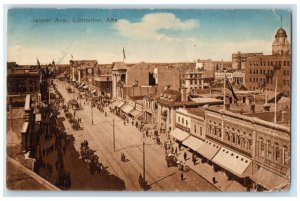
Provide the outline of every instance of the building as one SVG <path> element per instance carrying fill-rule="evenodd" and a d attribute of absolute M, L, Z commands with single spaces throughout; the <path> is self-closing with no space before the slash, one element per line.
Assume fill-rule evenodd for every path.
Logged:
<path fill-rule="evenodd" d="M 262 53 L 241 53 L 240 51 L 235 54 L 232 54 L 232 69 L 234 70 L 238 70 L 245 69 L 246 65 L 246 61 L 248 57 L 257 56 L 261 56 L 264 54 Z"/>
<path fill-rule="evenodd" d="M 248 187 L 254 184 L 256 189 L 278 190 L 285 188 L 289 181 L 290 159 L 290 128 L 269 122 L 253 117 L 249 117 L 224 110 L 210 109 L 208 108 L 205 113 L 206 127 L 206 139 L 219 148 L 213 152 L 214 156 L 210 159 L 215 170 L 225 172 L 231 178 L 233 178 Z"/>
<path fill-rule="evenodd" d="M 157 119 L 157 112 L 158 106 L 156 102 L 156 98 L 158 98 L 151 94 L 149 95 L 144 97 L 143 102 L 143 111 L 144 115 L 143 118 L 146 124 L 147 123 L 154 124 L 156 119 Z"/>
<path fill-rule="evenodd" d="M 233 84 L 245 84 L 245 72 L 243 71 L 234 71 L 232 75 Z"/>
<path fill-rule="evenodd" d="M 215 71 L 214 73 L 215 81 L 221 81 L 223 82 L 225 78 L 225 76 L 227 80 L 232 83 L 233 81 L 233 72 L 231 71 L 222 71 L 224 72 L 220 71 Z"/>
<path fill-rule="evenodd" d="M 277 79 L 277 92 L 283 92 L 286 96 L 290 96 L 291 88 L 291 63 L 290 46 L 287 37 L 286 33 L 283 28 L 279 28 L 275 36 L 275 40 L 272 47 L 272 55 L 260 55 L 248 57 L 246 64 L 245 72 L 246 80 L 246 87 L 251 90 L 270 91 L 275 91 L 276 81 Z"/>
<path fill-rule="evenodd" d="M 94 78 L 94 81 L 95 85 L 99 91 L 102 96 L 107 96 L 105 97 L 111 98 L 112 96 L 112 75 L 110 74 L 102 74 Z"/>
<path fill-rule="evenodd" d="M 7 104 L 12 105 L 12 107 L 23 107 L 25 103 L 25 99 L 26 95 L 32 95 L 33 100 L 34 99 L 38 99 L 40 95 L 41 74 L 41 70 L 36 66 L 20 66 L 14 62 L 8 62 L 7 65 Z"/>
<path fill-rule="evenodd" d="M 91 86 L 94 85 L 94 76 L 97 63 L 97 61 L 95 60 L 70 60 L 71 81 L 72 81 L 78 84 L 85 83 Z"/>
<path fill-rule="evenodd" d="M 182 79 L 181 77 L 182 82 L 181 85 L 186 88 L 187 88 L 187 93 L 194 93 L 196 89 L 203 89 L 204 87 L 203 71 L 202 71 L 198 69 L 197 70 L 195 69 L 196 70 L 191 70 L 181 73 Z"/>
<path fill-rule="evenodd" d="M 204 60 L 202 60 L 198 59 L 196 63 L 196 67 L 197 69 L 201 69 L 205 71 L 219 71 L 230 70 L 232 67 L 232 62 L 230 61 L 214 61 L 210 59 Z"/>
<path fill-rule="evenodd" d="M 272 55 L 290 55 L 291 53 L 291 46 L 288 40 L 287 39 L 287 35 L 285 30 L 281 27 L 281 28 L 277 30 L 277 32 L 275 36 L 275 39 L 272 45 Z"/>

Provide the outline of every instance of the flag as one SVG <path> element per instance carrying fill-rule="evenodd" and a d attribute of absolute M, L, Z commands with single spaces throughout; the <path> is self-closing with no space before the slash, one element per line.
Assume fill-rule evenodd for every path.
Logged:
<path fill-rule="evenodd" d="M 126 58 L 125 51 L 123 47 L 123 60 L 127 59 Z"/>
<path fill-rule="evenodd" d="M 231 92 L 234 98 L 235 102 L 236 104 L 238 99 L 238 98 L 235 93 L 231 84 L 227 78 L 225 76 L 226 82 L 226 86 Z"/>

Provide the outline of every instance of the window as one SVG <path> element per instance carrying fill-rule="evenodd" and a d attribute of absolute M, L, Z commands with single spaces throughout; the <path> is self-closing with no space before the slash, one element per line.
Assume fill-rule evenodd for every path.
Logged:
<path fill-rule="evenodd" d="M 226 134 L 227 141 L 230 141 L 230 136 L 227 131 Z"/>
<path fill-rule="evenodd" d="M 186 119 L 186 127 L 188 127 L 188 121 Z"/>
<path fill-rule="evenodd" d="M 281 153 L 281 152 L 279 148 L 279 144 L 277 143 L 275 143 L 275 159 L 278 163 L 280 161 Z"/>
<path fill-rule="evenodd" d="M 202 127 L 200 127 L 200 134 L 202 137 Z"/>
<path fill-rule="evenodd" d="M 184 118 L 182 118 L 182 124 L 184 124 Z"/>
<path fill-rule="evenodd" d="M 178 117 L 178 123 L 180 123 L 180 117 Z"/>
<path fill-rule="evenodd" d="M 287 165 L 289 164 L 289 156 L 288 147 L 287 146 L 283 146 L 284 155 L 283 162 L 286 166 Z"/>
<path fill-rule="evenodd" d="M 194 125 L 194 133 L 196 133 L 197 129 L 196 130 L 196 125 Z"/>
<path fill-rule="evenodd" d="M 260 155 L 263 156 L 264 156 L 265 146 L 264 147 L 264 142 L 263 138 L 260 138 Z"/>
<path fill-rule="evenodd" d="M 250 69 L 250 74 L 252 74 L 252 69 Z"/>
<path fill-rule="evenodd" d="M 232 136 L 232 142 L 235 143 L 236 141 L 234 133 Z"/>
<path fill-rule="evenodd" d="M 268 148 L 267 152 L 267 156 L 268 158 L 272 158 L 272 147 L 271 142 L 269 139 L 267 142 L 267 150 Z"/>
<path fill-rule="evenodd" d="M 248 145 L 249 145 L 248 149 L 251 150 L 252 150 L 252 140 L 248 140 Z"/>
<path fill-rule="evenodd" d="M 289 76 L 290 75 L 289 70 L 286 70 L 286 75 Z"/>
<path fill-rule="evenodd" d="M 285 76 L 286 75 L 286 71 L 284 69 L 283 71 L 283 75 Z"/>
<path fill-rule="evenodd" d="M 236 139 L 237 145 L 240 145 L 240 137 L 238 136 L 236 136 Z"/>

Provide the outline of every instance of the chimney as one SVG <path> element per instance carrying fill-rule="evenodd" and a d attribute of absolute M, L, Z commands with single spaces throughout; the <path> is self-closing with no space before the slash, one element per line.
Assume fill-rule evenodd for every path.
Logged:
<path fill-rule="evenodd" d="M 188 97 L 187 96 L 187 88 L 185 87 L 181 87 L 181 102 L 187 102 Z"/>

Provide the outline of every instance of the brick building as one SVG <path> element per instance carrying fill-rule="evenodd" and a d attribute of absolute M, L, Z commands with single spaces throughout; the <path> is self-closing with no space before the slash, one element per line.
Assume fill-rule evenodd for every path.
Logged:
<path fill-rule="evenodd" d="M 247 88 L 251 90 L 258 90 L 265 91 L 263 90 L 271 91 L 275 90 L 276 77 L 277 79 L 277 92 L 283 92 L 286 96 L 290 96 L 291 86 L 291 63 L 290 46 L 287 37 L 286 32 L 281 27 L 277 32 L 275 36 L 275 40 L 272 47 L 272 55 L 259 55 L 251 57 L 248 57 L 245 70 L 246 84 Z"/>
<path fill-rule="evenodd" d="M 248 57 L 257 56 L 261 56 L 264 54 L 262 53 L 241 53 L 240 51 L 235 54 L 232 54 L 232 69 L 234 70 L 238 70 L 245 69 L 246 65 L 246 61 Z"/>

